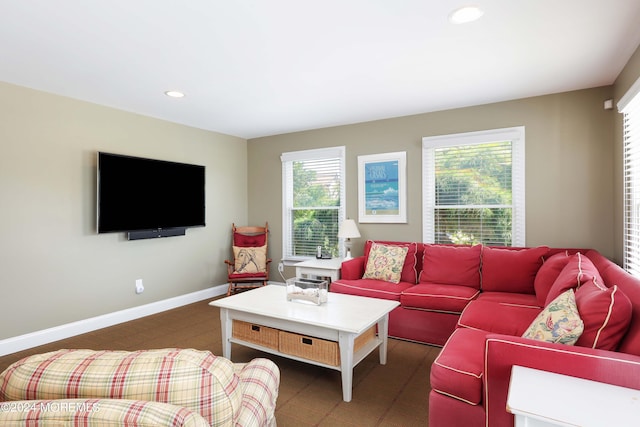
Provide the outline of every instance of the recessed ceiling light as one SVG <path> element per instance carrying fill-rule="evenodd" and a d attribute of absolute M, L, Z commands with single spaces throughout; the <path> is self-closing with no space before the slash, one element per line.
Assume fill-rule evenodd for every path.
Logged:
<path fill-rule="evenodd" d="M 175 98 L 181 98 L 185 96 L 185 95 L 183 92 L 171 90 L 172 91 L 166 91 L 164 92 L 167 96 Z"/>
<path fill-rule="evenodd" d="M 477 20 L 484 15 L 484 11 L 476 6 L 464 6 L 453 11 L 449 16 L 449 21 L 455 24 L 460 24 L 472 22 Z"/>

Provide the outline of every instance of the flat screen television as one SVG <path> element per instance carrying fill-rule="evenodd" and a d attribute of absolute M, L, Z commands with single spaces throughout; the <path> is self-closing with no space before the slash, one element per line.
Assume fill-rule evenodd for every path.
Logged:
<path fill-rule="evenodd" d="M 184 235 L 187 227 L 205 226 L 205 170 L 204 166 L 99 152 L 97 164 L 97 233 L 127 232 L 129 240 Z"/>

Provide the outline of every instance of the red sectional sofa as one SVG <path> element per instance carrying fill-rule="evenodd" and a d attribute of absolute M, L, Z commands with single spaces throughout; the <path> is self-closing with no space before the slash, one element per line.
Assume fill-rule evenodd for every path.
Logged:
<path fill-rule="evenodd" d="M 373 242 L 367 241 L 363 256 L 342 262 L 341 279 L 331 283 L 331 292 L 335 292 L 396 300 L 401 303 L 389 316 L 389 336 L 444 347 L 430 369 L 429 427 L 480 426 L 513 426 L 513 415 L 505 410 L 512 365 L 518 365 L 640 390 L 640 281 L 594 250 L 539 247 L 535 248 L 517 248 L 434 245 L 405 242 L 378 241 L 382 245 L 407 247 L 407 253 L 398 283 L 362 278 Z M 530 327 L 542 318 L 552 335 L 564 333 L 565 323 L 548 324 L 547 316 L 557 296 L 572 294 L 582 327 L 575 346 L 521 337 L 526 333 L 532 334 Z"/>

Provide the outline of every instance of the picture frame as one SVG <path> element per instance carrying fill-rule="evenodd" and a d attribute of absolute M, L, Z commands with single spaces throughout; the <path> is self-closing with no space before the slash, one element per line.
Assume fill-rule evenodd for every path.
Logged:
<path fill-rule="evenodd" d="M 407 223 L 406 204 L 406 152 L 387 153 L 358 156 L 358 185 L 359 223 Z"/>

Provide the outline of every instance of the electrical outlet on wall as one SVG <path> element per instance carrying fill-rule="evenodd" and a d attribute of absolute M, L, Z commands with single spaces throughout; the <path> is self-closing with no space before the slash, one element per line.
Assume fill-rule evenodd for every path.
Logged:
<path fill-rule="evenodd" d="M 135 288 L 136 294 L 140 294 L 143 293 L 144 290 L 143 281 L 142 279 L 137 279 L 135 283 Z"/>
<path fill-rule="evenodd" d="M 280 261 L 278 265 L 278 271 L 281 273 L 283 273 L 284 269 L 284 265 L 283 261 Z"/>

